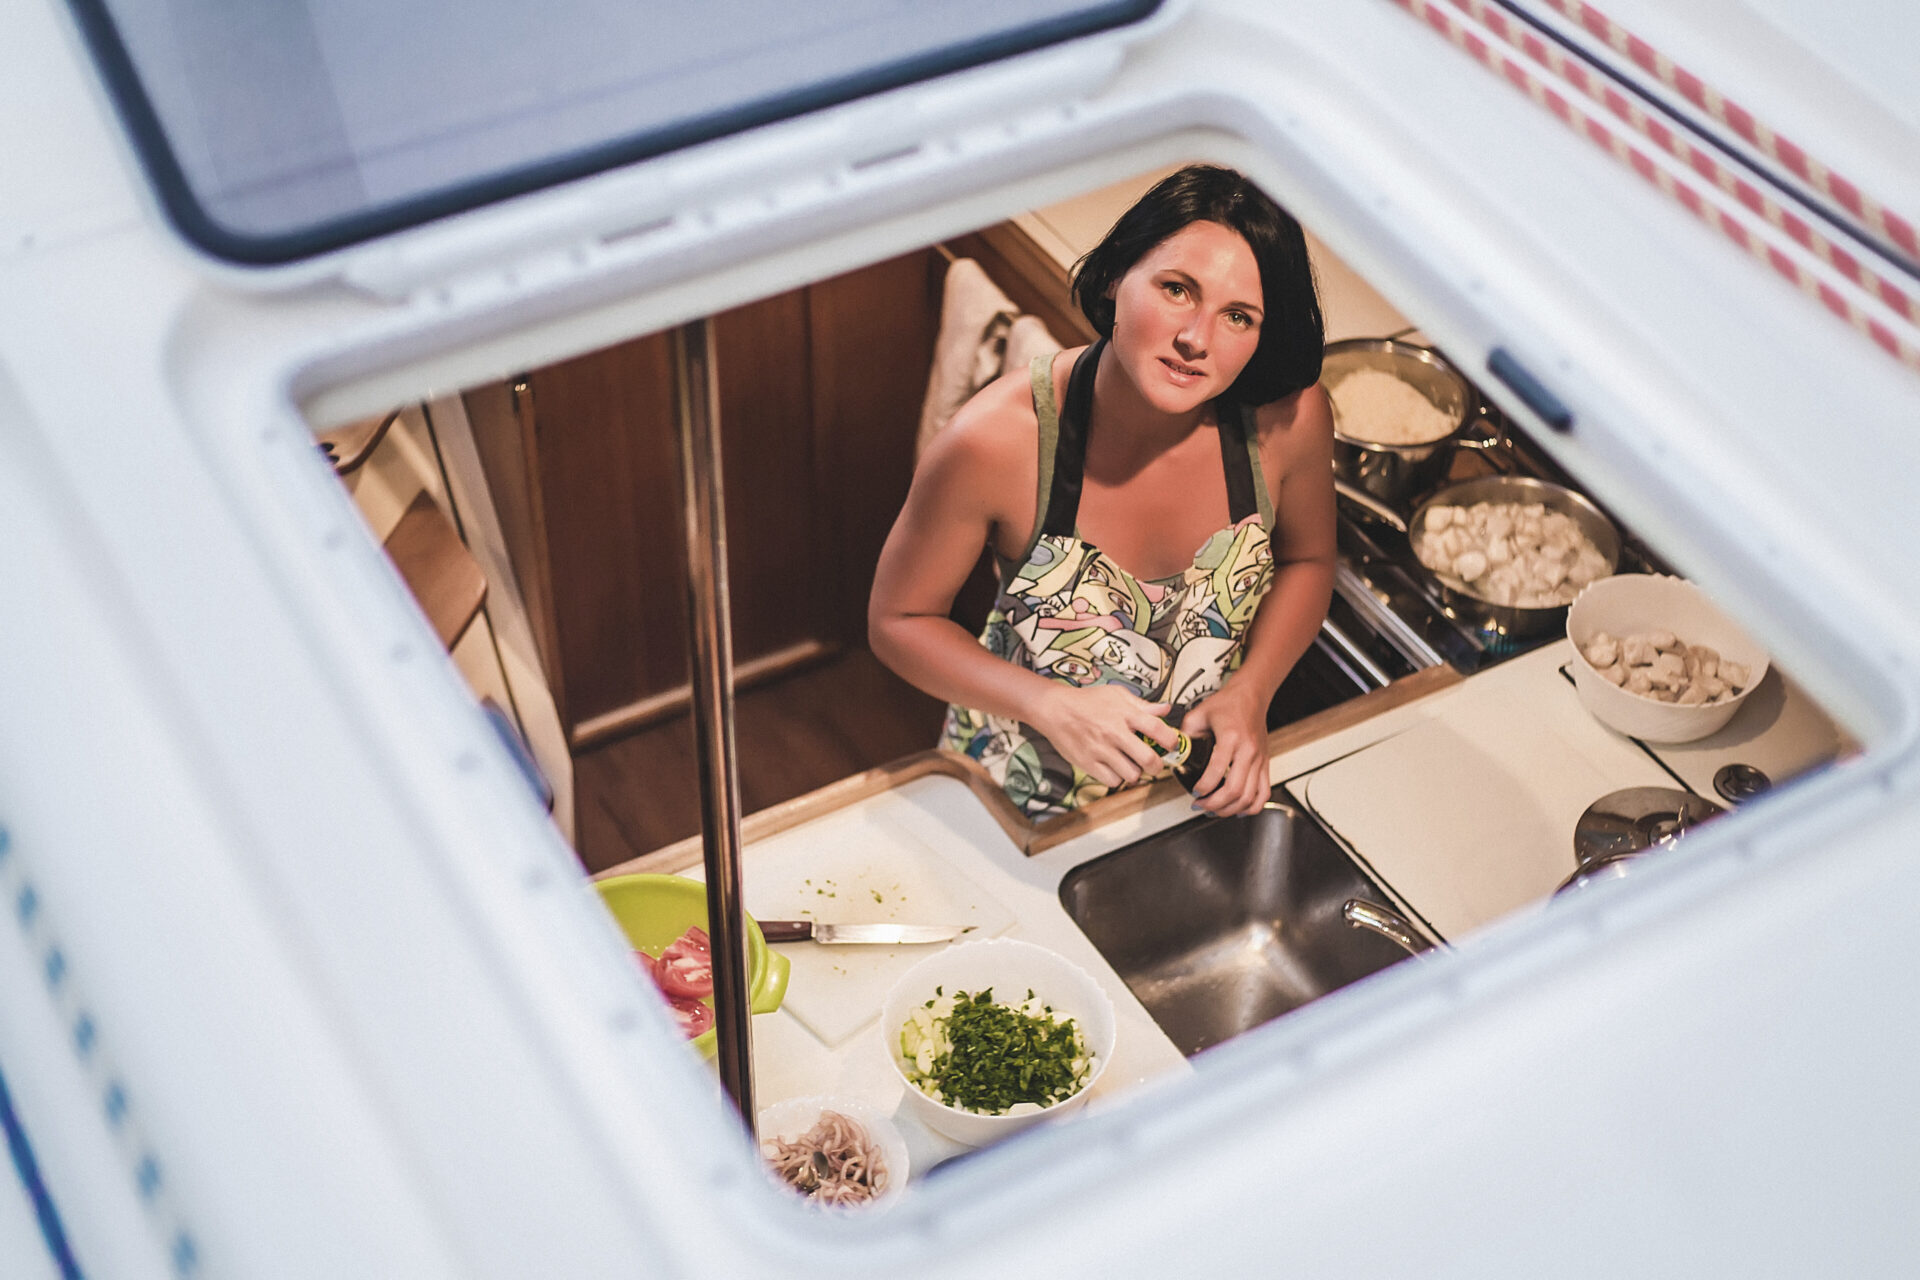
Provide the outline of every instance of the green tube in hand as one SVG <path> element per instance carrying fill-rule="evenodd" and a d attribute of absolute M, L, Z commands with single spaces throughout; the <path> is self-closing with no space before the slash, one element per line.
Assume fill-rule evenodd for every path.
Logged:
<path fill-rule="evenodd" d="M 1144 733 L 1136 733 L 1139 738 L 1161 754 L 1162 758 L 1173 766 L 1173 775 L 1189 793 L 1193 793 L 1211 758 L 1213 740 L 1209 734 L 1190 736 L 1176 729 L 1177 743 L 1171 750 L 1163 748 Z"/>

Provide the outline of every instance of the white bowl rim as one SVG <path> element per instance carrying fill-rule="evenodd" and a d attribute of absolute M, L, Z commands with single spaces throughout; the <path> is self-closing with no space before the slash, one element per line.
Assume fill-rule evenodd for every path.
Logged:
<path fill-rule="evenodd" d="M 1579 666 L 1602 682 L 1604 686 L 1633 699 L 1633 704 L 1670 709 L 1681 712 L 1714 712 L 1738 706 L 1761 684 L 1771 667 L 1771 655 L 1751 637 L 1737 620 L 1726 614 L 1705 590 L 1692 580 L 1676 574 L 1630 573 L 1610 575 L 1588 584 L 1568 607 L 1565 636 Z M 1726 625 L 1738 634 L 1752 654 L 1751 677 L 1747 685 L 1731 698 L 1719 703 L 1683 706 L 1638 694 L 1600 678 L 1598 669 L 1588 659 L 1574 634 L 1575 609 L 1593 592 L 1607 583 L 1619 584 L 1614 590 L 1630 588 L 1635 580 L 1661 584 L 1677 584 L 1692 591 L 1706 607 L 1722 617 Z"/>

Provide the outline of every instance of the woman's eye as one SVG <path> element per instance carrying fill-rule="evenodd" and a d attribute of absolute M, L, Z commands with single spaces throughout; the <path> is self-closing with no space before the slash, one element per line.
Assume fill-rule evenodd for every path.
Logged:
<path fill-rule="evenodd" d="M 1256 322 L 1250 315 L 1242 311 L 1235 310 L 1228 313 L 1227 319 L 1237 327 L 1244 329 L 1253 328 Z"/>
<path fill-rule="evenodd" d="M 1184 297 L 1186 293 L 1185 286 L 1178 282 L 1170 281 L 1165 283 L 1163 287 L 1168 296 L 1176 298 Z"/>

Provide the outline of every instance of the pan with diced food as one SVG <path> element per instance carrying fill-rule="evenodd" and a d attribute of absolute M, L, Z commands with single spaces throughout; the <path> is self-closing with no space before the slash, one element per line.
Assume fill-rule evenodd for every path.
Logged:
<path fill-rule="evenodd" d="M 1408 538 L 1418 560 L 1431 574 L 1449 603 L 1461 616 L 1501 633 L 1523 638 L 1559 629 L 1569 604 L 1589 585 L 1614 573 L 1620 554 L 1620 537 L 1611 522 L 1583 496 L 1560 485 L 1524 476 L 1491 476 L 1456 483 L 1434 493 L 1416 509 L 1408 526 Z"/>

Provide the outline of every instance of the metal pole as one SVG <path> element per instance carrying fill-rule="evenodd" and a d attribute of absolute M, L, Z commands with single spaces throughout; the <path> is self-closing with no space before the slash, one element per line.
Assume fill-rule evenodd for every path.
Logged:
<path fill-rule="evenodd" d="M 672 335 L 683 505 L 687 544 L 691 682 L 703 821 L 702 827 L 709 924 L 712 945 L 718 1069 L 722 1086 L 737 1107 L 750 1135 L 755 1134 L 749 994 L 740 870 L 740 804 L 733 716 L 733 676 L 716 370 L 713 356 L 711 319 L 682 325 Z"/>

